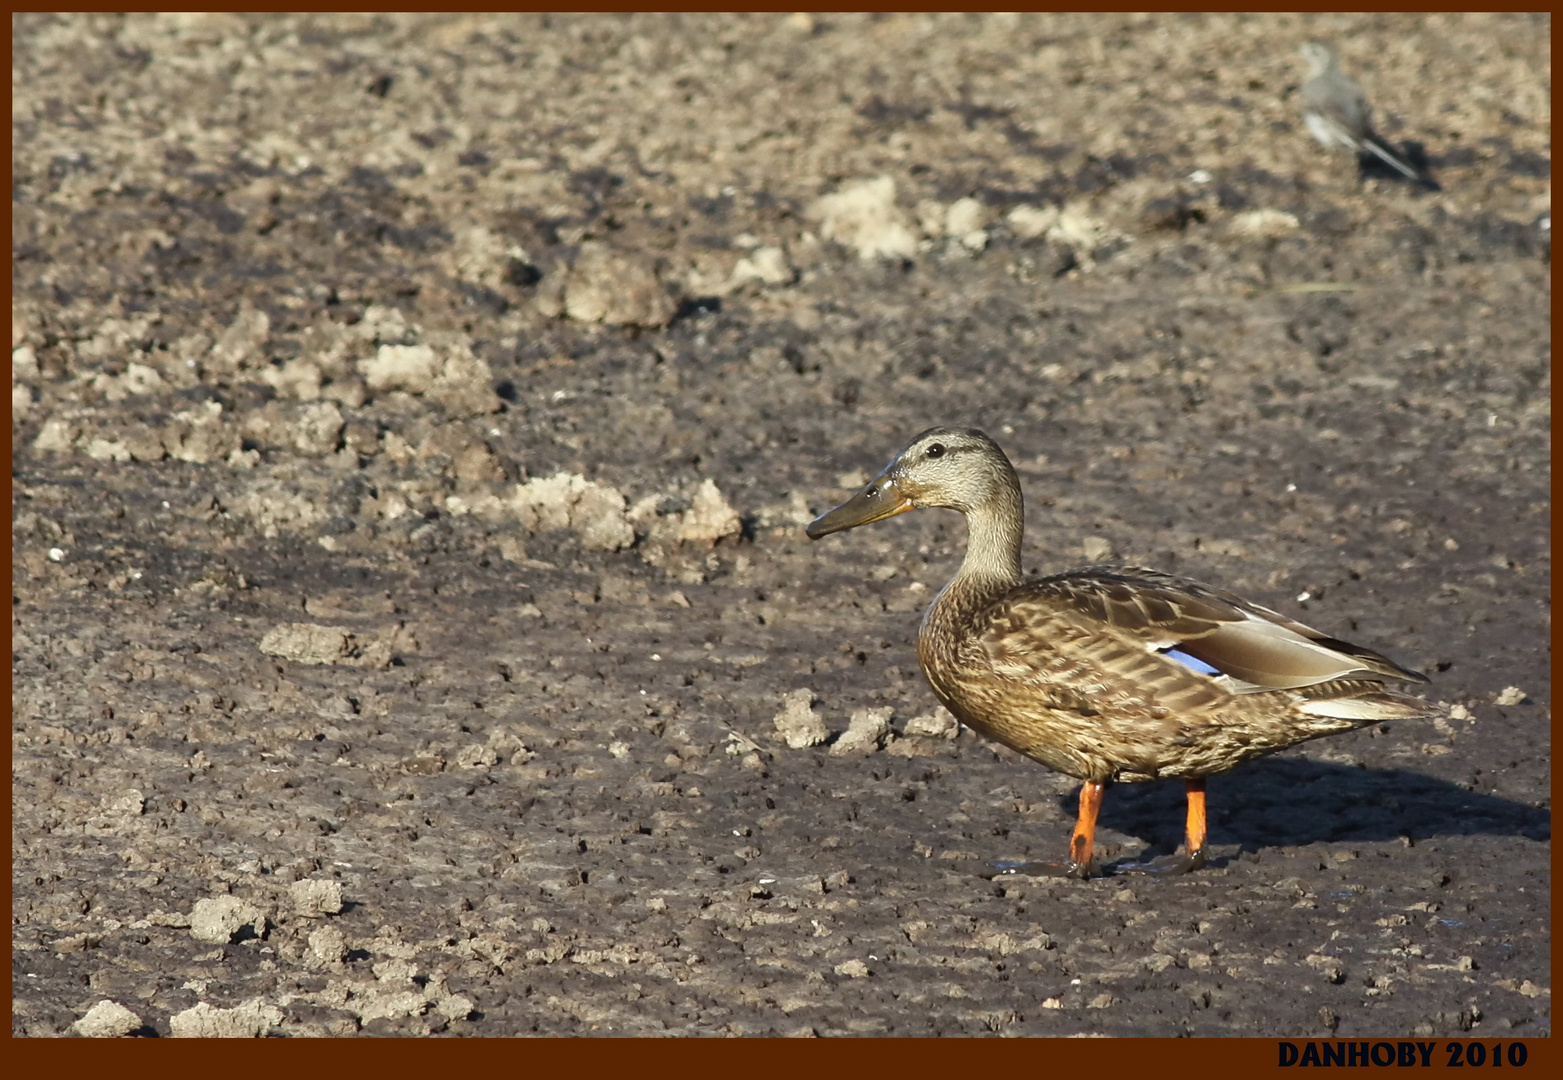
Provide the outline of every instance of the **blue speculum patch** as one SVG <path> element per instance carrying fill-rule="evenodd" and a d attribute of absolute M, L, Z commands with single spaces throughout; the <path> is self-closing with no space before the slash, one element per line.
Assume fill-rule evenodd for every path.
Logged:
<path fill-rule="evenodd" d="M 1209 675 L 1221 675 L 1220 670 L 1191 655 L 1176 649 L 1161 650 L 1161 655 L 1168 657 L 1199 673 Z"/>

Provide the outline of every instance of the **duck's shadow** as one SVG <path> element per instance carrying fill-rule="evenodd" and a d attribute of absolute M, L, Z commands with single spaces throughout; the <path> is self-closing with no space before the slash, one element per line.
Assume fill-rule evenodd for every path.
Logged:
<path fill-rule="evenodd" d="M 1304 845 L 1317 842 L 1420 840 L 1441 836 L 1481 834 L 1521 836 L 1538 842 L 1550 839 L 1550 811 L 1475 791 L 1404 769 L 1372 769 L 1301 759 L 1268 759 L 1208 780 L 1209 841 L 1215 849 L 1236 844 L 1243 851 Z M 1116 785 L 1108 791 L 1098 823 L 1103 827 L 1139 838 L 1147 844 L 1146 856 L 1174 852 L 1183 841 L 1184 799 L 1182 783 L 1164 782 Z M 1076 805 L 1074 791 L 1060 799 L 1060 811 L 1073 818 Z"/>

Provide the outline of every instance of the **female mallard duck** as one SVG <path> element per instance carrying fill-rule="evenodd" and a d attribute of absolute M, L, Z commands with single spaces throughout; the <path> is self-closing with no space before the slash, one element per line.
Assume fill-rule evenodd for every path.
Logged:
<path fill-rule="evenodd" d="M 1183 777 L 1188 802 L 1185 855 L 1169 864 L 1142 864 L 1118 869 L 1179 872 L 1203 866 L 1206 829 L 1204 778 L 1297 743 L 1387 720 L 1431 716 L 1435 707 L 1386 684 L 1426 682 L 1426 678 L 1369 649 L 1336 639 L 1274 612 L 1190 579 L 1132 566 L 1099 565 L 1023 582 L 1019 566 L 1024 510 L 1018 478 L 1004 452 L 980 430 L 937 427 L 917 435 L 881 474 L 850 500 L 813 521 L 805 531 L 813 539 L 924 506 L 959 510 L 969 523 L 965 561 L 924 615 L 919 637 L 919 662 L 936 696 L 962 723 L 1058 771 L 1084 780 L 1067 864 L 1026 865 L 1024 871 L 1090 876 L 1097 815 L 1107 783 Z"/>

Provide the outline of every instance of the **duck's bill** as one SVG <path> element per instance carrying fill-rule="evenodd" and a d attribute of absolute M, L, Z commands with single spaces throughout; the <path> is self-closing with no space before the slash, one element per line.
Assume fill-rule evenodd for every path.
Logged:
<path fill-rule="evenodd" d="M 806 534 L 813 540 L 829 534 L 877 521 L 914 509 L 914 505 L 903 496 L 890 479 L 882 475 L 845 503 L 817 518 L 806 527 Z"/>

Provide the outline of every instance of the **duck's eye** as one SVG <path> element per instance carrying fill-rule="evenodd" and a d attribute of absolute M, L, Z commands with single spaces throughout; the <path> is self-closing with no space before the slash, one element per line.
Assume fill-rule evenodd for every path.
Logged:
<path fill-rule="evenodd" d="M 943 444 L 936 443 L 927 447 L 925 452 L 927 457 L 932 458 L 936 458 L 940 457 L 944 454 L 946 449 Z"/>

